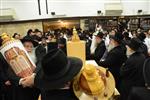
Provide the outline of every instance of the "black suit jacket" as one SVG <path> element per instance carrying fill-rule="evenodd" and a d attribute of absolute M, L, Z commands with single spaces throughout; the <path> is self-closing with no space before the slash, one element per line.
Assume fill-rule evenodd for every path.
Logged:
<path fill-rule="evenodd" d="M 140 47 L 141 51 L 146 57 L 147 59 L 149 57 L 148 50 L 147 46 L 143 43 L 142 43 Z"/>
<path fill-rule="evenodd" d="M 145 59 L 145 55 L 141 53 L 135 52 L 137 53 L 132 54 L 127 60 L 123 66 L 121 68 L 121 80 L 122 78 L 121 86 L 121 96 L 122 100 L 127 100 L 127 98 L 131 89 L 133 88 L 131 87 L 138 86 L 144 86 L 143 70 L 143 66 Z"/>
<path fill-rule="evenodd" d="M 8 68 L 8 66 L 6 66 L 6 63 L 3 58 L 1 54 L 0 55 L 0 92 L 2 92 L 4 90 L 5 86 L 5 82 L 8 81 L 8 77 L 6 73 Z"/>
<path fill-rule="evenodd" d="M 77 97 L 76 97 L 71 89 L 67 90 L 63 90 L 59 89 L 57 90 L 43 91 L 41 91 L 41 96 L 42 100 L 78 100 Z"/>
<path fill-rule="evenodd" d="M 119 91 L 119 89 L 120 85 L 119 87 L 120 81 L 120 69 L 122 65 L 125 61 L 127 57 L 126 56 L 125 50 L 126 51 L 124 47 L 121 45 L 119 46 L 118 46 L 114 48 L 110 51 L 108 53 L 104 61 L 102 61 L 98 62 L 98 65 L 106 68 L 109 68 L 110 72 L 112 73 L 114 77 L 116 82 L 116 86 Z"/>
<path fill-rule="evenodd" d="M 98 45 L 96 49 L 95 50 L 94 56 L 94 60 L 98 63 L 102 57 L 106 49 L 106 47 L 104 41 L 101 41 Z"/>
<path fill-rule="evenodd" d="M 130 93 L 129 98 L 128 96 L 128 100 L 150 100 L 150 89 L 148 89 L 144 87 L 134 87 Z"/>
<path fill-rule="evenodd" d="M 1 53 L 0 54 L 0 83 L 2 87 L 4 83 L 9 80 L 8 73 L 7 75 L 7 71 L 9 67 L 9 66 L 3 57 Z"/>

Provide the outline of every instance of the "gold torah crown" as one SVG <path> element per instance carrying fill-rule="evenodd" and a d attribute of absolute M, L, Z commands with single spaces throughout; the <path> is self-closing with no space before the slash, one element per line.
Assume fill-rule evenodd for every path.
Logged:
<path fill-rule="evenodd" d="M 101 77 L 100 79 L 99 76 L 100 78 L 99 73 L 95 66 L 91 64 L 89 64 L 87 65 L 86 66 L 83 70 L 80 78 L 80 86 L 84 92 L 90 95 L 97 95 L 101 94 L 104 90 L 105 89 L 105 85 Z"/>
<path fill-rule="evenodd" d="M 73 29 L 73 33 L 72 40 L 73 42 L 80 41 L 80 39 L 77 32 L 75 26 Z"/>
<path fill-rule="evenodd" d="M 14 40 L 14 39 L 10 37 L 7 33 L 3 33 L 0 35 L 2 40 L 2 44 L 3 44 L 8 41 L 13 40 Z"/>

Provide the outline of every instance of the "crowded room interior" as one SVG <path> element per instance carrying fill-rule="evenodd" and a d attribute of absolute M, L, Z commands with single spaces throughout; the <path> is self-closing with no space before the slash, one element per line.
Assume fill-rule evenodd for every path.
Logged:
<path fill-rule="evenodd" d="M 0 100 L 150 100 L 150 0 L 0 0 Z"/>

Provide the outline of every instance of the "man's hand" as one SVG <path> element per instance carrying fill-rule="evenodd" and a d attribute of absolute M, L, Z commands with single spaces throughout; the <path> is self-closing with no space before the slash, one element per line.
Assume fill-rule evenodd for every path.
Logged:
<path fill-rule="evenodd" d="M 34 83 L 35 74 L 32 75 L 27 77 L 26 77 L 22 79 L 21 84 L 23 87 L 31 87 L 35 84 Z"/>

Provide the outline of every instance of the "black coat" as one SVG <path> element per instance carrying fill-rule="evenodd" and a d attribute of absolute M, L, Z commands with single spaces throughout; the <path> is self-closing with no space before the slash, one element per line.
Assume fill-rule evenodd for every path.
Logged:
<path fill-rule="evenodd" d="M 1 54 L 0 52 L 0 66 L 1 64 L 0 69 L 0 86 L 3 86 L 4 82 L 6 82 L 8 79 L 8 77 L 6 73 L 8 68 L 7 62 L 4 60 L 2 55 Z"/>
<path fill-rule="evenodd" d="M 137 87 L 133 88 L 128 98 L 128 100 L 150 100 L 150 89 L 148 89 L 144 87 Z"/>
<path fill-rule="evenodd" d="M 37 59 L 37 63 L 36 61 L 37 68 L 35 69 L 35 73 L 39 71 L 41 66 L 41 61 L 44 56 L 50 51 L 53 49 L 58 48 L 58 44 L 55 42 L 51 42 L 47 44 L 47 52 L 46 49 L 43 45 L 40 44 L 36 49 L 35 52 Z"/>
<path fill-rule="evenodd" d="M 98 45 L 96 49 L 95 50 L 94 56 L 94 60 L 98 63 L 103 56 L 103 54 L 104 54 L 106 49 L 105 42 L 103 41 L 101 41 Z"/>
<path fill-rule="evenodd" d="M 12 97 L 13 97 L 12 94 L 13 96 L 12 91 L 12 87 L 10 84 L 9 86 L 5 85 L 5 82 L 9 80 L 9 79 L 6 73 L 7 73 L 8 66 L 5 60 L 3 59 L 1 58 L 3 58 L 1 54 L 0 55 L 0 100 L 13 100 Z"/>
<path fill-rule="evenodd" d="M 121 80 L 122 78 L 121 85 L 121 97 L 122 99 L 120 100 L 127 100 L 127 98 L 131 89 L 133 88 L 131 87 L 138 86 L 144 86 L 143 70 L 143 66 L 145 59 L 145 55 L 141 53 L 136 52 L 130 56 L 121 68 Z"/>
<path fill-rule="evenodd" d="M 86 60 L 90 60 L 91 58 L 91 53 L 90 49 L 91 45 L 91 41 L 92 40 L 88 39 L 84 41 L 86 41 Z"/>
<path fill-rule="evenodd" d="M 109 68 L 109 70 L 113 75 L 115 79 L 116 83 L 116 87 L 119 91 L 120 89 L 119 90 L 120 84 L 120 69 L 122 65 L 125 61 L 126 60 L 126 56 L 125 51 L 126 51 L 124 47 L 122 46 L 118 46 L 114 48 L 110 51 L 108 53 L 104 61 L 100 61 L 98 64 L 100 66 L 107 68 Z"/>
<path fill-rule="evenodd" d="M 41 91 L 41 96 L 42 100 L 78 100 L 76 96 L 74 94 L 72 90 L 63 90 L 59 89 L 57 90 L 45 91 Z"/>
<path fill-rule="evenodd" d="M 142 43 L 140 47 L 141 51 L 146 57 L 147 59 L 149 57 L 148 50 L 147 46 L 143 43 Z"/>

